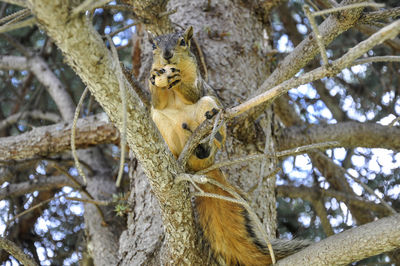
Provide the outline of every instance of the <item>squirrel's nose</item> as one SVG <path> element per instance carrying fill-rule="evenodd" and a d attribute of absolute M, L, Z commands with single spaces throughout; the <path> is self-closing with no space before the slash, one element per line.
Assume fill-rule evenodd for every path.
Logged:
<path fill-rule="evenodd" d="M 173 54 L 171 51 L 167 50 L 166 49 L 163 53 L 163 55 L 164 59 L 168 60 L 172 58 Z"/>

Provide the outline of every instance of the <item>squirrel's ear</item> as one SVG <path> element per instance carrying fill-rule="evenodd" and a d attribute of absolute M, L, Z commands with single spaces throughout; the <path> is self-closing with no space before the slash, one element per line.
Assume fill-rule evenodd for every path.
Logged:
<path fill-rule="evenodd" d="M 193 36 L 193 27 L 191 26 L 189 26 L 185 31 L 183 35 L 186 42 L 188 43 L 191 39 Z"/>

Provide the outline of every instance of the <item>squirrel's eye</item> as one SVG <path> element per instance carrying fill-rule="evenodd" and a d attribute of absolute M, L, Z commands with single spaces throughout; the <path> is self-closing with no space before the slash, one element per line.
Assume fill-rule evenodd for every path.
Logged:
<path fill-rule="evenodd" d="M 155 43 L 152 43 L 152 48 L 153 50 L 157 49 L 157 47 Z"/>
<path fill-rule="evenodd" d="M 180 46 L 185 46 L 186 44 L 185 40 L 183 39 L 181 39 L 180 44 Z"/>

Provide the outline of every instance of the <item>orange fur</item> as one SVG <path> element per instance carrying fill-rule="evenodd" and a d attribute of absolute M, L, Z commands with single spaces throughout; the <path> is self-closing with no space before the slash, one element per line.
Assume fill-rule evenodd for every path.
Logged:
<path fill-rule="evenodd" d="M 271 257 L 254 244 L 254 239 L 251 238 L 245 226 L 246 222 L 244 214 L 245 211 L 243 207 L 238 204 L 215 198 L 201 197 L 196 197 L 196 205 L 199 216 L 199 222 L 202 228 L 203 233 L 208 240 L 216 258 L 221 257 L 227 265 L 267 265 L 271 263 Z M 222 172 L 219 169 L 208 172 L 206 175 L 210 178 L 214 179 L 223 185 L 232 189 L 240 194 L 240 191 L 228 183 Z M 229 193 L 211 184 L 203 184 L 199 187 L 206 192 L 225 196 L 232 197 Z"/>

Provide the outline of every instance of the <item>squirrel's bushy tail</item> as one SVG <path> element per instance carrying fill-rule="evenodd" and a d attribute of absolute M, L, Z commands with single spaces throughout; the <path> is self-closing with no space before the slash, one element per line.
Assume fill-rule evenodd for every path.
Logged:
<path fill-rule="evenodd" d="M 196 197 L 196 207 L 203 238 L 203 242 L 207 245 L 211 252 L 211 257 L 215 260 L 216 264 L 225 265 L 268 265 L 272 263 L 268 248 L 257 237 L 248 213 L 241 205 L 231 202 L 216 198 L 208 197 Z M 285 257 L 296 252 L 310 244 L 306 241 L 288 240 L 275 239 L 270 241 L 277 259 Z M 234 190 L 240 194 L 238 190 L 227 182 L 222 172 L 218 169 L 208 172 L 206 175 L 222 184 L 222 185 Z M 199 185 L 204 192 L 230 197 L 229 193 L 216 186 L 209 184 Z"/>

